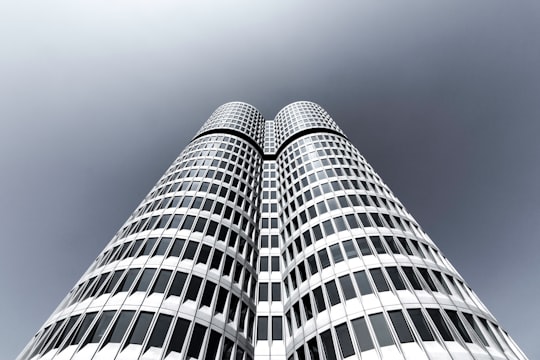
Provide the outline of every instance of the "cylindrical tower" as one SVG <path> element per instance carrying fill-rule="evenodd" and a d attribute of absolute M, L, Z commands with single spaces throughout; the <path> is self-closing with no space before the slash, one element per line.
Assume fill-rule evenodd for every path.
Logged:
<path fill-rule="evenodd" d="M 434 244 L 325 111 L 319 105 L 309 102 L 297 102 L 287 106 L 277 114 L 275 121 L 278 142 L 277 169 L 280 192 L 281 236 L 284 240 L 282 255 L 285 266 L 282 274 L 286 298 L 284 308 L 289 334 L 286 351 L 288 359 L 435 359 L 521 359 L 525 357 Z"/>
<path fill-rule="evenodd" d="M 169 359 L 192 358 L 216 359 L 227 358 L 228 354 L 245 354 L 246 359 L 253 359 L 253 329 L 255 310 L 254 294 L 256 289 L 258 249 L 256 245 L 260 180 L 263 153 L 259 144 L 265 120 L 253 106 L 242 103 L 229 103 L 218 108 L 192 141 L 173 163 L 76 285 L 61 305 L 46 322 L 18 359 Z"/>
<path fill-rule="evenodd" d="M 422 229 L 321 106 L 310 102 L 297 102 L 284 107 L 273 120 L 267 120 L 251 105 L 234 101 L 218 108 L 182 152 L 19 356 L 19 360 L 58 359 L 63 360 L 104 359 L 127 360 L 140 359 L 271 360 L 404 359 L 527 359 Z"/>

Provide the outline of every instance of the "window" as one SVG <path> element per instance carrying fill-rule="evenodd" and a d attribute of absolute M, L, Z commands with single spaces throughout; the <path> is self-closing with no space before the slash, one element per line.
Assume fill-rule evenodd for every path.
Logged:
<path fill-rule="evenodd" d="M 366 321 L 364 317 L 359 317 L 361 318 L 356 319 L 351 322 L 352 323 L 358 345 L 362 351 L 367 351 L 373 349 L 374 347 L 369 331 L 367 327 Z"/>
<path fill-rule="evenodd" d="M 472 343 L 472 341 L 465 327 L 459 317 L 456 311 L 450 310 L 445 310 L 446 313 L 455 327 L 458 331 L 464 341 L 468 343 Z"/>
<path fill-rule="evenodd" d="M 341 302 L 340 301 L 340 300 L 336 284 L 334 280 L 331 281 L 325 284 L 328 295 L 328 299 L 330 300 L 331 306 L 333 306 Z"/>
<path fill-rule="evenodd" d="M 333 343 L 332 336 L 330 330 L 327 330 L 321 334 L 321 340 L 326 354 L 326 358 L 329 360 L 337 360 L 335 349 Z"/>
<path fill-rule="evenodd" d="M 152 319 L 154 313 L 145 312 L 141 312 L 134 326 L 124 347 L 130 344 L 142 344 L 146 335 Z"/>
<path fill-rule="evenodd" d="M 339 280 L 346 300 L 348 300 L 356 297 L 356 293 L 353 285 L 349 275 L 345 275 L 341 277 L 340 276 Z"/>
<path fill-rule="evenodd" d="M 389 289 L 388 284 L 387 284 L 381 269 L 371 269 L 370 272 L 371 275 L 378 291 L 380 292 L 389 291 Z"/>
<path fill-rule="evenodd" d="M 444 341 L 452 341 L 454 340 L 441 314 L 439 310 L 437 309 L 427 309 L 428 313 L 430 316 L 442 337 Z"/>
<path fill-rule="evenodd" d="M 395 330 L 401 343 L 413 342 L 414 340 L 411 333 L 406 321 L 401 310 L 397 310 L 393 311 L 389 311 L 388 313 Z"/>
<path fill-rule="evenodd" d="M 167 297 L 172 296 L 179 296 L 182 292 L 185 282 L 187 278 L 187 274 L 180 272 L 176 272 L 175 276 L 172 283 L 167 295 Z"/>
<path fill-rule="evenodd" d="M 168 315 L 160 314 L 154 327 L 152 334 L 146 347 L 146 349 L 153 347 L 162 347 L 170 325 L 173 317 Z"/>
<path fill-rule="evenodd" d="M 354 273 L 355 279 L 361 294 L 362 295 L 367 295 L 372 293 L 373 292 L 370 284 L 369 283 L 368 279 L 364 270 Z"/>
<path fill-rule="evenodd" d="M 280 283 L 272 283 L 272 301 L 280 301 L 281 299 L 281 288 Z"/>
<path fill-rule="evenodd" d="M 115 324 L 104 343 L 105 346 L 108 343 L 120 343 L 134 315 L 135 311 L 129 310 L 123 310 L 117 319 Z"/>
<path fill-rule="evenodd" d="M 398 290 L 402 290 L 406 289 L 402 279 L 396 267 L 388 267 L 386 269 L 393 284 L 395 289 Z"/>
<path fill-rule="evenodd" d="M 272 319 L 272 340 L 281 340 L 283 339 L 282 328 L 282 317 L 280 316 L 273 316 Z"/>
<path fill-rule="evenodd" d="M 142 275 L 139 280 L 135 289 L 134 292 L 143 291 L 141 292 L 146 292 L 153 277 L 156 270 L 157 269 L 145 269 Z"/>
<path fill-rule="evenodd" d="M 259 286 L 259 301 L 268 301 L 268 283 L 260 283 Z"/>
<path fill-rule="evenodd" d="M 190 357 L 198 358 L 205 336 L 206 332 L 206 328 L 202 325 L 196 323 L 193 332 L 188 350 L 187 356 Z"/>
<path fill-rule="evenodd" d="M 433 341 L 434 339 L 429 327 L 420 309 L 409 309 L 408 312 L 423 342 L 424 341 Z"/>
<path fill-rule="evenodd" d="M 268 317 L 259 317 L 258 319 L 257 332 L 257 340 L 268 340 Z"/>
<path fill-rule="evenodd" d="M 348 329 L 346 323 L 340 325 L 335 328 L 337 338 L 339 342 L 340 347 L 343 358 L 354 355 L 355 353 L 354 349 Z"/>
<path fill-rule="evenodd" d="M 384 318 L 383 313 L 379 313 L 377 314 L 369 315 L 370 320 L 374 330 L 375 334 L 380 346 L 382 347 L 395 344 Z"/>

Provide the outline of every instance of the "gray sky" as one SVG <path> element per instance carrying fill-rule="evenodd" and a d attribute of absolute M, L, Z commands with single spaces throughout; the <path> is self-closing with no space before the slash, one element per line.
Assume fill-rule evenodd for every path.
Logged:
<path fill-rule="evenodd" d="M 0 3 L 0 258 L 0 356 L 14 359 L 214 109 L 229 100 L 248 101 L 271 119 L 284 105 L 297 100 L 310 100 L 323 105 L 530 358 L 540 358 L 537 303 L 540 296 L 540 190 L 540 100 L 540 3 L 536 1 L 477 0 L 427 1 L 228 1 L 132 0 L 52 1 L 25 0 Z"/>

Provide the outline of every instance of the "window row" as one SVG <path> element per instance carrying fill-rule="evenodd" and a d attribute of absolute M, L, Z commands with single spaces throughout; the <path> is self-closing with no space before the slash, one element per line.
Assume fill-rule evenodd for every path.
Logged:
<path fill-rule="evenodd" d="M 131 345 L 141 345 L 142 355 L 152 348 L 164 348 L 165 356 L 173 352 L 186 354 L 187 357 L 210 359 L 230 359 L 234 348 L 234 342 L 226 338 L 223 343 L 221 333 L 214 330 L 209 330 L 206 326 L 169 315 L 143 311 L 125 310 L 119 311 L 111 310 L 100 313 L 94 312 L 72 316 L 47 327 L 34 338 L 34 345 L 28 359 L 38 354 L 43 355 L 50 351 L 59 352 L 70 346 L 78 346 L 80 350 L 89 344 L 98 344 L 98 351 L 109 344 L 120 344 L 120 351 Z M 245 349 L 237 345 L 235 359 L 244 359 Z M 246 360 L 251 360 L 252 356 L 246 353 Z"/>
<path fill-rule="evenodd" d="M 283 340 L 282 316 L 270 316 L 272 317 L 264 316 L 259 316 L 257 320 L 257 341 L 266 341 L 270 340 L 276 341 Z M 272 334 L 270 339 L 269 334 Z"/>
<path fill-rule="evenodd" d="M 115 294 L 119 292 L 128 291 L 136 279 L 140 269 L 134 268 L 127 271 L 123 269 L 105 273 L 95 276 L 80 284 L 72 291 L 70 300 L 67 304 L 68 306 L 76 302 L 80 302 L 92 297 L 97 297 L 104 294 Z M 210 262 L 210 269 L 215 269 L 219 271 L 222 262 L 224 266 L 220 272 L 220 276 L 230 276 L 231 280 L 238 285 L 247 295 L 253 299 L 255 298 L 254 291 L 256 284 L 256 276 L 249 269 L 229 255 L 225 255 L 222 251 L 216 249 L 210 258 L 210 247 L 203 245 L 198 253 L 197 259 L 197 263 L 205 263 Z M 183 253 L 183 259 L 195 259 L 198 250 L 197 248 L 200 244 L 190 241 L 185 249 Z M 148 281 L 153 277 L 147 278 L 141 276 L 142 285 L 138 285 L 130 292 L 141 291 L 147 291 Z M 172 270 L 160 270 L 160 276 L 155 280 L 160 282 L 159 290 L 168 283 L 162 283 L 169 278 L 161 278 L 162 274 L 170 274 Z M 175 243 L 171 249 L 171 253 L 180 251 L 184 241 L 181 239 L 176 239 Z M 152 276 L 156 269 L 144 269 L 143 275 Z M 164 291 L 157 291 L 153 289 L 150 293 Z M 178 289 L 171 289 L 171 291 L 178 291 Z M 118 283 L 122 284 L 117 287 Z"/>
<path fill-rule="evenodd" d="M 103 294 L 110 294 L 115 295 L 119 293 L 126 292 L 130 295 L 138 292 L 142 292 L 149 296 L 153 294 L 164 294 L 165 299 L 175 295 L 183 301 L 195 301 L 200 308 L 204 306 L 213 307 L 213 298 L 219 287 L 219 296 L 215 303 L 214 313 L 223 313 L 229 290 L 218 286 L 213 282 L 208 280 L 204 283 L 204 279 L 196 275 L 188 276 L 188 274 L 180 271 L 164 270 L 158 271 L 154 268 L 133 268 L 125 270 L 119 270 L 101 275 L 93 278 L 84 283 L 78 288 L 74 298 L 80 293 L 79 302 L 91 296 L 99 296 Z M 228 315 L 229 321 L 233 321 L 236 314 L 236 307 L 240 298 L 233 294 Z"/>
<path fill-rule="evenodd" d="M 329 219 L 311 226 L 302 233 L 292 237 L 288 234 L 282 233 L 283 239 L 294 239 L 287 247 L 288 253 L 290 260 L 294 259 L 293 243 L 297 254 L 301 254 L 306 248 L 320 240 L 339 232 L 370 227 L 388 227 L 383 224 L 388 223 L 392 224 L 390 228 L 397 229 L 391 218 L 404 229 L 404 224 L 407 223 L 410 225 L 407 220 L 386 214 L 372 213 L 355 213 Z"/>
<path fill-rule="evenodd" d="M 310 320 L 313 316 L 331 308 L 339 303 L 343 303 L 351 299 L 371 294 L 376 291 L 380 293 L 388 291 L 396 292 L 400 290 L 416 291 L 421 290 L 436 292 L 440 292 L 447 295 L 452 295 L 451 286 L 455 293 L 462 296 L 453 277 L 435 270 L 420 268 L 392 266 L 393 267 L 374 268 L 353 273 L 353 279 L 347 274 L 313 289 L 312 293 L 307 293 L 291 306 L 295 321 L 296 328 L 300 328 L 305 322 Z M 288 311 L 288 319 L 292 318 Z"/>
<path fill-rule="evenodd" d="M 269 283 L 263 282 L 259 282 L 259 295 L 258 300 L 259 302 L 266 301 L 281 301 L 281 283 L 275 282 Z"/>
<path fill-rule="evenodd" d="M 175 183 L 182 187 L 179 191 L 184 191 L 182 188 L 191 189 L 190 184 L 203 184 L 195 190 L 203 193 L 216 195 L 211 197 L 191 196 L 187 195 L 169 196 L 162 198 L 158 198 L 149 202 L 144 206 L 139 208 L 135 213 L 135 217 L 139 216 L 143 214 L 158 210 L 176 208 L 199 209 L 221 215 L 224 208 L 230 208 L 226 203 L 227 200 L 232 202 L 237 209 L 242 209 L 253 217 L 255 216 L 257 210 L 253 205 L 253 200 L 244 198 L 241 194 L 246 193 L 243 185 L 238 190 L 229 191 L 231 187 L 225 185 L 220 187 L 218 184 L 211 184 L 207 182 L 185 182 L 183 183 Z M 226 212 L 222 215 L 226 218 L 230 218 L 232 210 L 229 210 L 229 216 Z M 220 196 L 224 201 L 217 201 Z"/>
<path fill-rule="evenodd" d="M 502 350 L 499 340 L 493 331 L 499 331 L 498 327 L 494 324 L 489 325 L 487 320 L 469 314 L 447 309 L 443 310 L 429 308 L 425 310 L 419 309 L 396 310 L 385 312 L 377 313 L 355 319 L 348 323 L 344 323 L 327 330 L 306 342 L 306 346 L 296 349 L 296 358 L 300 360 L 311 359 L 321 359 L 334 360 L 346 358 L 361 352 L 373 349 L 402 343 L 425 341 L 461 341 L 465 343 L 475 343 L 483 347 L 494 346 Z M 290 356 L 288 360 L 292 360 L 295 356 Z M 305 354 L 309 353 L 309 359 Z"/>
<path fill-rule="evenodd" d="M 438 251 L 425 244 L 412 239 L 408 239 L 401 237 L 383 236 L 385 237 L 374 236 L 357 238 L 353 240 L 347 240 L 332 245 L 327 248 L 323 248 L 307 258 L 307 266 L 305 262 L 299 262 L 292 268 L 290 273 L 293 289 L 296 289 L 297 285 L 307 280 L 307 273 L 306 268 L 308 268 L 312 276 L 333 264 L 335 265 L 347 259 L 370 256 L 376 254 L 380 255 L 385 254 L 412 256 L 419 257 L 443 264 Z M 296 247 L 296 254 L 303 254 L 299 237 L 295 242 L 290 244 L 287 248 L 287 252 L 282 253 L 285 263 L 291 263 L 295 256 L 293 248 L 293 243 Z"/>
<path fill-rule="evenodd" d="M 264 131 L 265 121 L 262 115 L 258 110 L 251 105 L 239 102 L 232 102 L 219 106 L 205 123 L 198 133 L 199 134 L 212 129 L 227 128 L 231 128 L 248 135 L 257 142 L 260 142 Z"/>
<path fill-rule="evenodd" d="M 279 236 L 277 235 L 261 235 L 260 238 L 260 248 L 269 248 L 267 247 L 274 248 L 279 248 Z"/>
<path fill-rule="evenodd" d="M 217 230 L 218 224 L 216 221 L 205 219 L 201 216 L 195 224 L 195 216 L 182 214 L 164 214 L 145 217 L 134 221 L 123 227 L 119 237 L 126 237 L 135 233 L 149 230 L 164 229 L 169 229 L 190 230 L 203 233 L 207 235 L 213 236 Z M 233 211 L 233 207 L 225 206 L 221 202 L 216 202 L 215 210 L 221 214 L 221 210 L 224 208 L 222 218 L 229 220 L 248 234 L 255 232 L 256 228 L 255 223 L 238 211 Z M 207 205 L 211 207 L 215 201 L 207 199 L 208 204 L 202 204 L 203 199 L 197 196 L 189 209 L 193 209 L 196 206 L 202 206 Z M 207 221 L 209 224 L 208 228 L 205 227 Z M 239 200 L 242 197 L 238 196 Z M 172 201 L 175 201 L 173 197 Z"/>
<path fill-rule="evenodd" d="M 198 248 L 201 243 L 198 241 L 189 241 L 186 250 L 182 252 L 186 240 L 180 238 L 162 237 L 152 237 L 148 238 L 138 239 L 119 244 L 106 251 L 100 256 L 96 260 L 98 267 L 111 263 L 129 258 L 145 256 L 154 257 L 154 256 L 175 257 L 192 260 L 196 257 Z M 258 254 L 253 245 L 233 230 L 222 224 L 217 237 L 218 242 L 222 241 L 238 255 L 242 257 L 254 267 L 257 262 Z M 206 264 L 210 255 L 211 247 L 203 244 L 197 258 L 196 263 L 202 263 Z M 222 251 L 216 250 L 217 258 L 212 260 L 212 268 L 217 264 L 219 270 L 219 262 L 222 255 Z M 208 235 L 215 235 L 216 229 L 205 233 Z M 213 228 L 212 220 L 207 229 Z M 198 222 L 205 219 L 200 217 Z"/>

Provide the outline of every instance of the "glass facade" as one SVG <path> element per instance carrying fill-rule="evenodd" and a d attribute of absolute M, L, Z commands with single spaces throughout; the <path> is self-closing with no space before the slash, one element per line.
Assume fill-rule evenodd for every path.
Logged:
<path fill-rule="evenodd" d="M 251 105 L 234 101 L 218 108 L 181 153 L 22 352 L 18 359 L 281 359 L 285 360 L 352 359 L 522 359 L 526 357 L 426 234 L 323 108 L 311 102 L 297 102 L 284 107 L 273 120 L 267 120 Z"/>

